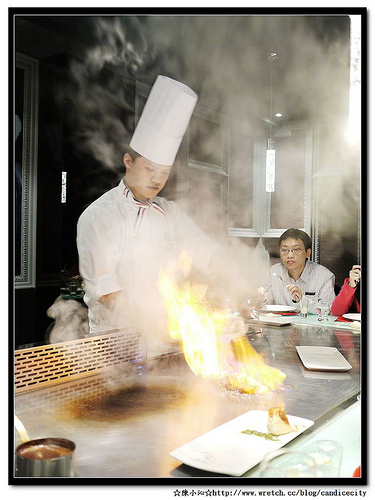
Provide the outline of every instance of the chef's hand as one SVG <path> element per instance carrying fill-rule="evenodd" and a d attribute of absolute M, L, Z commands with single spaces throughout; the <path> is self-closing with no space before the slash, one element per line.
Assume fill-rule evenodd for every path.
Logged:
<path fill-rule="evenodd" d="M 111 310 L 115 307 L 117 301 L 121 293 L 121 291 L 116 291 L 118 292 L 113 292 L 102 296 L 97 300 Z"/>
<path fill-rule="evenodd" d="M 361 266 L 359 265 L 353 265 L 353 266 L 349 273 L 349 279 L 350 277 L 349 285 L 353 288 L 355 288 L 358 284 L 360 280 L 361 276 Z"/>
<path fill-rule="evenodd" d="M 298 286 L 290 284 L 286 287 L 291 296 L 293 301 L 295 302 L 299 302 L 301 300 L 302 296 L 303 295 L 301 290 Z"/>

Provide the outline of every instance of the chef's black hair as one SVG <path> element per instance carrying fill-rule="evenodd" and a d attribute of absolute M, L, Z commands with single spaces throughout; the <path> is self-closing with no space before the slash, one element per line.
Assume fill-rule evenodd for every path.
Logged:
<path fill-rule="evenodd" d="M 126 146 L 124 149 L 123 153 L 123 157 L 126 153 L 130 155 L 133 161 L 138 157 L 141 156 L 140 154 L 133 150 L 130 146 Z"/>
<path fill-rule="evenodd" d="M 279 238 L 279 249 L 281 246 L 282 242 L 286 240 L 288 238 L 297 239 L 301 239 L 305 247 L 305 250 L 312 249 L 312 241 L 310 237 L 307 233 L 302 230 L 293 228 L 290 228 L 284 232 Z"/>

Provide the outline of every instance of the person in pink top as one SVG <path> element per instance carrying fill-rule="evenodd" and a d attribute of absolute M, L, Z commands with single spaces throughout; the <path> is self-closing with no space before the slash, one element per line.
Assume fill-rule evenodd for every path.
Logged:
<path fill-rule="evenodd" d="M 353 265 L 353 266 L 349 273 L 349 278 L 346 278 L 342 287 L 339 293 L 334 300 L 331 307 L 331 311 L 332 315 L 336 316 L 340 316 L 349 312 L 360 312 L 360 303 L 358 297 L 359 288 L 358 286 L 361 276 L 361 265 Z"/>

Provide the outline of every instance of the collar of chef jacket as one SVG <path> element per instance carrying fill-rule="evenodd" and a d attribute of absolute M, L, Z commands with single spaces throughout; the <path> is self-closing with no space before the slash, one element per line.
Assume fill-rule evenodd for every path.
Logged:
<path fill-rule="evenodd" d="M 124 180 L 121 181 L 122 185 L 122 193 L 124 197 L 125 195 L 126 200 L 132 204 L 136 207 L 144 209 L 150 209 L 150 208 L 154 209 L 162 215 L 164 216 L 165 212 L 163 208 L 159 205 L 159 203 L 155 201 L 151 201 L 143 202 L 134 197 L 133 193 L 130 189 L 126 184 Z"/>

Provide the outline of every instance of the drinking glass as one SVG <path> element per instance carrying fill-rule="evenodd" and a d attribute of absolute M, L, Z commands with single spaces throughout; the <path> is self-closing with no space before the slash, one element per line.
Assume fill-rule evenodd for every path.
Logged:
<path fill-rule="evenodd" d="M 310 301 L 308 297 L 304 296 L 303 296 L 300 302 L 300 312 L 302 317 L 306 318 L 308 315 L 308 311 L 309 303 Z"/>
<path fill-rule="evenodd" d="M 319 470 L 319 475 L 322 477 L 339 477 L 340 473 L 342 456 L 342 445 L 338 442 L 330 440 L 318 440 L 303 448 L 303 451 L 309 454 L 315 461 Z"/>
<path fill-rule="evenodd" d="M 261 477 L 282 477 L 286 478 L 299 477 L 320 477 L 319 469 L 316 462 L 312 456 L 304 452 L 285 449 L 280 449 L 266 454 L 261 463 L 259 471 Z"/>
<path fill-rule="evenodd" d="M 328 321 L 328 316 L 330 313 L 331 305 L 328 303 L 322 302 L 318 302 L 317 305 L 317 310 L 319 314 L 318 319 L 319 322 L 324 322 Z"/>

